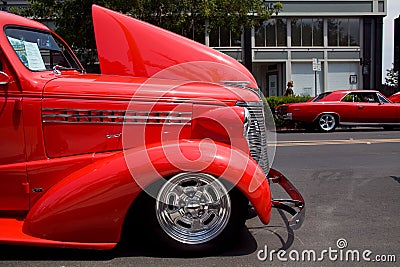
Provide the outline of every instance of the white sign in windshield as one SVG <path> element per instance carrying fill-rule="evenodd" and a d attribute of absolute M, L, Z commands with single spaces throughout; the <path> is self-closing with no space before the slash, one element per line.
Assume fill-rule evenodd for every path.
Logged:
<path fill-rule="evenodd" d="M 13 48 L 19 57 L 23 64 L 31 70 L 38 71 L 46 70 L 46 68 L 43 60 L 38 46 L 37 43 L 29 42 L 20 40 L 10 37 L 8 37 L 9 40 Z"/>

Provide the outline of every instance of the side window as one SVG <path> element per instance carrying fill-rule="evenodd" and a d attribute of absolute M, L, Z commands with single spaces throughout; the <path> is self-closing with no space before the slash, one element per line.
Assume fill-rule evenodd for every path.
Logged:
<path fill-rule="evenodd" d="M 5 33 L 10 44 L 22 63 L 31 71 L 40 71 L 51 70 L 57 65 L 67 69 L 82 70 L 72 53 L 62 42 L 48 32 L 42 31 L 32 30 L 24 28 L 12 27 L 5 27 Z"/>
<path fill-rule="evenodd" d="M 361 94 L 360 95 L 361 101 L 359 102 L 374 103 L 378 102 L 378 101 L 377 97 L 375 93 L 363 93 Z"/>
<path fill-rule="evenodd" d="M 363 94 L 359 93 L 358 93 L 354 95 L 354 102 L 364 102 L 363 99 Z"/>
<path fill-rule="evenodd" d="M 347 95 L 342 99 L 342 102 L 354 102 L 355 98 L 355 95 L 352 93 L 351 93 Z"/>

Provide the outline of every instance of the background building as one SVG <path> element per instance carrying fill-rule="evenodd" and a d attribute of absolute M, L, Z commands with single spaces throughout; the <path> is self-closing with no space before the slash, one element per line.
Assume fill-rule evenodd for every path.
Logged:
<path fill-rule="evenodd" d="M 27 6 L 27 1 L 21 0 L 0 0 L 0 10 L 5 11 L 9 11 L 11 7 L 12 8 L 16 8 L 20 9 L 28 7 Z"/>
<path fill-rule="evenodd" d="M 305 1 L 293 0 L 282 0 L 283 10 L 276 16 L 268 20 L 260 22 L 260 26 L 252 29 L 246 29 L 243 34 L 232 32 L 222 27 L 208 31 L 193 29 L 193 33 L 186 33 L 186 36 L 223 52 L 242 62 L 255 76 L 260 87 L 266 96 L 283 95 L 286 88 L 287 81 L 294 80 L 294 94 L 299 95 L 314 95 L 322 92 L 340 89 L 379 89 L 382 83 L 382 58 L 383 18 L 387 12 L 387 0 L 309 0 Z M 0 2 L 0 8 L 7 10 L 11 7 L 22 8 L 27 5 L 27 1 L 6 0 Z M 266 8 L 271 7 L 277 0 L 263 2 Z"/>
<path fill-rule="evenodd" d="M 234 36 L 221 28 L 218 32 L 210 32 L 206 38 L 206 44 L 215 48 L 243 62 L 253 73 L 266 96 L 282 95 L 286 87 L 286 81 L 294 80 L 294 91 L 296 95 L 313 95 L 321 92 L 342 89 L 378 89 L 382 83 L 382 54 L 383 18 L 386 14 L 387 0 L 342 0 L 338 1 L 324 0 L 309 0 L 305 1 L 291 0 L 282 0 L 283 9 L 277 16 L 262 22 L 260 26 L 241 36 Z M 265 1 L 266 9 L 276 1 Z M 313 58 L 315 68 L 321 71 L 313 71 Z"/>

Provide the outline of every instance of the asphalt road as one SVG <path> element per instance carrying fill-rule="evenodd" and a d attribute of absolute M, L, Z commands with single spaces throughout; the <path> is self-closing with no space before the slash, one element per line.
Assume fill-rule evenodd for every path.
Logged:
<path fill-rule="evenodd" d="M 286 227 L 284 220 L 285 214 L 273 211 L 271 223 L 265 227 L 256 216 L 246 222 L 246 227 L 240 234 L 238 243 L 230 250 L 222 254 L 198 258 L 186 258 L 185 255 L 171 256 L 158 250 L 151 251 L 142 249 L 140 244 L 129 247 L 118 247 L 114 250 L 106 252 L 8 246 L 0 246 L 0 266 L 183 266 L 328 266 L 332 265 L 347 266 L 353 265 L 364 266 L 368 263 L 374 266 L 386 260 L 385 266 L 395 266 L 394 260 L 400 262 L 400 212 L 400 131 L 384 131 L 373 129 L 339 130 L 333 133 L 285 132 L 277 133 L 276 151 L 273 167 L 285 174 L 296 186 L 305 198 L 307 210 L 306 219 L 301 229 L 293 232 Z M 275 195 L 282 194 L 277 188 L 272 188 Z M 278 251 L 283 249 L 287 252 L 270 253 L 273 250 Z"/>

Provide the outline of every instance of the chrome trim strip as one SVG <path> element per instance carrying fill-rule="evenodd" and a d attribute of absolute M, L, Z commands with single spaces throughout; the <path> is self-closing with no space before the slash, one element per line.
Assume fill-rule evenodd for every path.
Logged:
<path fill-rule="evenodd" d="M 97 115 L 92 115 L 70 114 L 43 114 L 42 116 L 45 118 L 75 118 L 79 119 L 84 118 L 92 119 L 90 118 L 109 119 L 118 119 L 131 120 L 129 119 L 136 120 L 184 120 L 188 121 L 192 119 L 190 117 L 168 116 L 121 116 L 109 115 L 105 116 Z"/>
<path fill-rule="evenodd" d="M 95 110 L 75 109 L 55 108 L 42 108 L 42 112 L 45 111 L 55 111 L 74 112 L 93 112 L 100 113 L 98 112 L 118 113 L 155 113 L 180 114 L 186 114 L 191 115 L 192 113 L 193 112 L 169 111 L 159 111 L 153 110 L 155 111 L 143 110 Z"/>
<path fill-rule="evenodd" d="M 261 107 L 263 106 L 263 102 L 262 101 L 258 102 L 249 102 L 237 101 L 236 104 L 236 106 L 249 107 Z"/>
<path fill-rule="evenodd" d="M 64 123 L 97 124 L 146 124 L 150 125 L 163 124 L 190 124 L 192 112 L 164 111 L 140 111 L 142 110 L 134 111 L 130 110 L 126 111 L 122 110 L 92 110 L 74 109 L 52 108 L 43 108 L 42 113 L 43 123 Z"/>
<path fill-rule="evenodd" d="M 70 124 L 102 124 L 127 125 L 175 125 L 189 125 L 192 123 L 190 122 L 142 122 L 104 122 L 98 121 L 100 122 L 86 121 L 67 121 L 49 120 L 43 120 L 43 123 L 51 123 Z"/>

